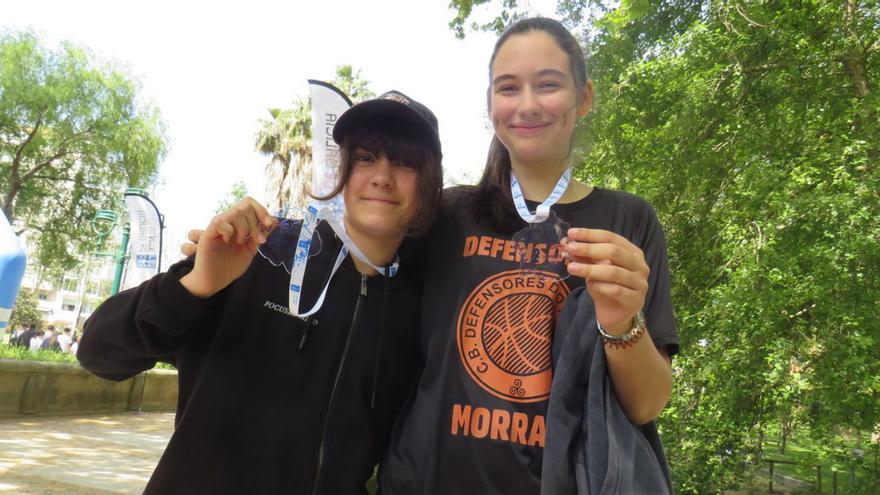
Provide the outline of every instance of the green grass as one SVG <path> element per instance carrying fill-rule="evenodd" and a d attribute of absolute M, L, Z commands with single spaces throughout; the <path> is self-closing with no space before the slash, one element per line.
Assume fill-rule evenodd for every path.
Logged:
<path fill-rule="evenodd" d="M 78 364 L 78 361 L 73 354 L 52 350 L 42 350 L 32 351 L 26 348 L 4 344 L 0 344 L 0 359 L 12 359 L 45 362 L 61 362 Z M 158 363 L 155 368 L 175 370 L 174 367 L 165 363 Z"/>
<path fill-rule="evenodd" d="M 833 494 L 833 471 L 837 471 L 837 494 L 855 493 L 855 489 L 850 484 L 850 464 L 832 459 L 819 460 L 818 452 L 822 449 L 817 445 L 813 444 L 811 440 L 804 436 L 792 438 L 787 442 L 785 455 L 780 454 L 777 441 L 773 440 L 766 441 L 764 445 L 764 460 L 780 460 L 791 461 L 798 464 L 775 464 L 774 473 L 809 483 L 815 491 L 817 472 L 816 465 L 821 466 L 822 478 L 821 494 Z M 856 482 L 855 486 L 866 485 L 872 481 L 866 471 L 862 468 L 857 466 L 855 472 Z M 838 437 L 834 443 L 840 445 L 848 452 L 855 448 L 855 442 Z M 764 462 L 762 467 L 769 469 L 769 464 Z"/>
<path fill-rule="evenodd" d="M 78 363 L 76 357 L 72 354 L 51 350 L 42 350 L 32 351 L 26 348 L 15 346 L 11 346 L 4 344 L 0 344 L 0 359 L 11 359 L 48 362 L 57 362 Z"/>

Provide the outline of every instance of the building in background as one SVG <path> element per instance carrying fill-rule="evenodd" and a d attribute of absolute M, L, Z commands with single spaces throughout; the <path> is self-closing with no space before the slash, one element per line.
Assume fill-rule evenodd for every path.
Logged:
<path fill-rule="evenodd" d="M 38 309 L 43 314 L 45 323 L 60 329 L 67 327 L 81 331 L 82 325 L 100 303 L 110 295 L 111 287 L 115 268 L 110 260 L 102 259 L 92 259 L 88 267 L 76 272 L 65 274 L 60 282 L 56 280 L 50 280 L 45 277 L 41 280 L 39 267 L 28 264 L 22 283 L 22 287 L 33 291 L 38 301 Z"/>

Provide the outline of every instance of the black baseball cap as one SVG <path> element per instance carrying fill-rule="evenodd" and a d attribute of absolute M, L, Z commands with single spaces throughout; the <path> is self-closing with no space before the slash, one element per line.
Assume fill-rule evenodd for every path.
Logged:
<path fill-rule="evenodd" d="M 373 99 L 356 104 L 344 112 L 335 123 L 332 134 L 335 142 L 341 145 L 344 137 L 349 133 L 352 128 L 367 124 L 372 121 L 383 121 L 396 120 L 409 125 L 416 131 L 417 135 L 424 139 L 438 155 L 442 156 L 437 119 L 431 110 L 422 104 L 398 91 L 391 90 Z"/>

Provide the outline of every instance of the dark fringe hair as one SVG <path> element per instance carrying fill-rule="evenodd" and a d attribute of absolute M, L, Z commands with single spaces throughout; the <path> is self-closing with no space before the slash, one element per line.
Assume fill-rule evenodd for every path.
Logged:
<path fill-rule="evenodd" d="M 352 172 L 352 153 L 360 148 L 377 155 L 384 154 L 389 160 L 398 161 L 418 171 L 418 205 L 408 229 L 407 236 L 418 237 L 426 233 L 432 224 L 440 205 L 443 183 L 441 162 L 443 157 L 434 151 L 429 143 L 418 135 L 412 128 L 398 121 L 377 121 L 375 125 L 365 126 L 354 129 L 344 137 L 340 147 L 339 166 L 339 181 L 331 192 L 322 197 L 312 196 L 319 200 L 329 199 L 342 192 Z"/>
<path fill-rule="evenodd" d="M 524 223 L 516 210 L 510 191 L 511 162 L 509 152 L 496 136 L 493 136 L 489 149 L 486 163 L 483 174 L 477 186 L 474 214 L 477 221 L 501 233 L 511 233 L 523 227 Z M 487 108 L 491 103 L 491 91 L 492 67 L 500 49 L 511 36 L 523 34 L 533 31 L 540 31 L 549 34 L 568 57 L 571 71 L 578 91 L 587 84 L 586 60 L 580 45 L 566 27 L 556 20 L 540 17 L 522 19 L 508 27 L 497 40 L 489 63 L 489 75 L 490 85 L 487 91 Z"/>

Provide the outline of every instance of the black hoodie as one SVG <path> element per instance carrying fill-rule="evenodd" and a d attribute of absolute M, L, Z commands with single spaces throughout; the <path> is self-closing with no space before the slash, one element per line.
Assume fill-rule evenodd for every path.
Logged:
<path fill-rule="evenodd" d="M 418 287 L 410 280 L 405 260 L 395 278 L 361 276 L 349 256 L 332 279 L 322 309 L 304 322 L 288 312 L 289 268 L 301 223 L 284 220 L 260 250 L 245 274 L 224 290 L 205 301 L 194 297 L 178 281 L 193 268 L 193 259 L 183 261 L 136 288 L 111 297 L 88 319 L 77 355 L 83 366 L 102 377 L 119 381 L 153 367 L 157 361 L 169 361 L 179 369 L 179 396 L 174 433 L 144 493 L 211 493 L 362 494 L 387 441 L 395 415 L 408 394 L 420 367 L 416 327 L 419 310 Z M 302 307 L 310 307 L 322 289 L 342 244 L 323 223 L 306 270 Z"/>

